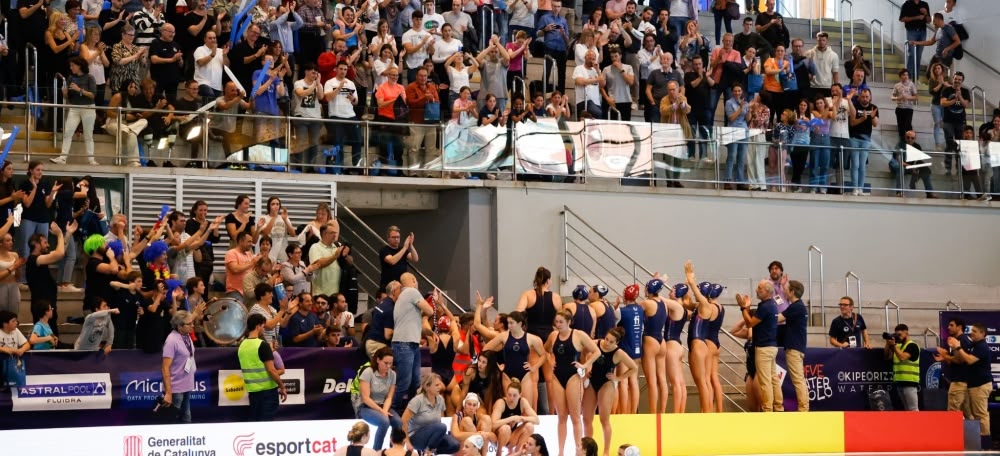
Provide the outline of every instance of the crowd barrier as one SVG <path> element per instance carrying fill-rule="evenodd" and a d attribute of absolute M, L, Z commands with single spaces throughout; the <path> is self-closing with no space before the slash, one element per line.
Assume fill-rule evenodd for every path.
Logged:
<path fill-rule="evenodd" d="M 832 193 L 850 192 L 854 186 L 848 164 L 854 151 L 883 156 L 889 162 L 900 151 L 892 149 L 767 142 L 762 130 L 723 127 L 695 128 L 689 139 L 677 124 L 594 120 L 575 121 L 546 118 L 516 124 L 514 128 L 463 125 L 454 120 L 444 123 L 412 124 L 225 113 L 207 111 L 172 111 L 178 123 L 175 130 L 148 138 L 149 128 L 134 137 L 115 135 L 115 155 L 97 154 L 100 163 L 121 165 L 133 158 L 125 155 L 130 142 L 138 142 L 142 160 L 185 162 L 190 159 L 187 149 L 192 143 L 200 147 L 198 161 L 206 161 L 210 166 L 229 165 L 289 172 L 309 171 L 329 174 L 406 175 L 465 177 L 469 175 L 509 180 L 607 178 L 632 186 L 661 186 L 679 182 L 719 188 L 726 184 L 744 184 L 790 190 L 792 152 L 808 154 L 809 167 L 797 187 L 806 191 L 824 189 Z M 1000 143 L 989 157 L 980 153 L 974 141 L 967 143 L 959 154 L 925 151 L 921 154 L 902 153 L 904 174 L 913 174 L 921 168 L 920 158 L 938 161 L 950 155 L 970 170 L 1000 165 Z M 0 106 L 24 108 L 27 131 L 17 139 L 14 154 L 29 159 L 44 159 L 53 155 L 36 153 L 31 135 L 36 123 L 31 114 L 41 109 L 58 111 L 78 107 L 57 104 L 0 102 Z M 746 169 L 748 180 L 737 182 L 738 173 L 730 169 L 728 145 L 746 146 L 745 160 L 731 159 Z M 890 185 L 870 181 L 867 189 L 909 193 L 909 175 L 892 179 Z M 409 142 L 417 134 L 433 137 L 434 150 L 423 152 L 410 161 Z M 126 111 L 166 114 L 171 111 L 98 107 L 86 108 L 113 112 L 119 120 Z M 760 179 L 751 183 L 755 159 L 760 161 Z M 936 193 L 961 193 L 962 182 L 957 190 L 938 185 Z M 57 132 L 50 143 L 57 151 L 61 147 L 62 133 Z M 82 151 L 83 145 L 76 138 L 72 151 Z M 110 120 L 111 129 L 120 131 L 118 120 Z M 889 171 L 875 168 L 875 161 L 869 161 L 868 170 Z M 316 156 L 304 163 L 307 152 Z"/>
<path fill-rule="evenodd" d="M 49 351 L 29 351 L 24 357 L 27 373 L 27 385 L 0 393 L 0 429 L 16 429 L 78 426 L 156 424 L 158 418 L 151 413 L 157 397 L 163 395 L 160 354 L 148 354 L 138 350 L 116 350 L 107 355 L 102 352 L 53 350 Z M 354 417 L 348 387 L 366 358 L 357 349 L 339 348 L 283 348 L 280 352 L 286 368 L 283 378 L 289 396 L 278 413 L 280 419 L 297 420 L 349 419 Z M 196 352 L 195 388 L 191 399 L 193 422 L 228 422 L 245 420 L 248 402 L 235 348 L 199 348 Z M 430 366 L 429 352 L 423 350 L 422 366 Z"/>
<path fill-rule="evenodd" d="M 639 447 L 642 455 L 657 456 L 778 454 L 904 452 L 952 452 L 964 450 L 963 421 L 960 412 L 811 412 L 762 414 L 754 413 L 639 415 L 612 415 L 612 450 L 625 443 Z M 57 454 L 67 456 L 119 455 L 130 456 L 262 456 L 331 455 L 347 444 L 347 432 L 357 420 L 311 420 L 262 423 L 220 423 L 184 425 L 139 426 L 135 425 L 102 427 L 98 433 L 92 428 L 43 429 L 0 431 L 8 454 Z M 559 454 L 556 416 L 542 416 L 535 431 L 544 437 L 550 455 Z M 570 432 L 563 453 L 569 455 L 578 454 Z M 594 423 L 594 437 L 602 446 L 603 436 L 599 422 Z M 494 445 L 488 451 L 489 456 L 497 456 Z"/>

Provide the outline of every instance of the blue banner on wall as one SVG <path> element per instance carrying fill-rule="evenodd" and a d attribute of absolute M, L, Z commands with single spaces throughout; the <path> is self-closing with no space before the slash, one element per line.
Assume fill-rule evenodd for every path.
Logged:
<path fill-rule="evenodd" d="M 24 357 L 27 368 L 27 385 L 0 393 L 0 429 L 10 429 L 155 424 L 160 423 L 151 411 L 157 397 L 162 395 L 161 356 L 135 350 L 116 350 L 106 356 L 100 351 L 29 351 Z M 284 348 L 280 351 L 286 370 L 282 377 L 289 399 L 282 405 L 276 417 L 282 420 L 354 419 L 349 389 L 358 367 L 367 360 L 358 350 L 345 348 Z M 196 351 L 197 368 L 192 396 L 192 417 L 194 422 L 229 422 L 245 420 L 248 412 L 247 401 L 235 348 L 201 348 Z M 429 354 L 423 349 L 422 366 L 429 366 Z"/>

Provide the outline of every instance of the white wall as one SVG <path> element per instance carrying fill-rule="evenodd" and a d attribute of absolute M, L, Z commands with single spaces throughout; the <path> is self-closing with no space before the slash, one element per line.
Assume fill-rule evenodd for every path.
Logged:
<path fill-rule="evenodd" d="M 1000 221 L 994 209 L 969 207 L 916 205 L 882 204 L 875 198 L 859 202 L 760 197 L 679 195 L 597 192 L 571 189 L 557 190 L 498 188 L 497 193 L 497 266 L 498 296 L 501 309 L 512 309 L 520 292 L 530 287 L 535 269 L 541 264 L 553 271 L 555 288 L 562 273 L 562 205 L 568 206 L 646 267 L 680 279 L 685 259 L 694 261 L 701 277 L 761 279 L 765 276 L 768 262 L 780 259 L 791 277 L 806 281 L 808 245 L 815 244 L 824 250 L 827 288 L 843 290 L 843 275 L 850 270 L 859 273 L 867 283 L 926 284 L 921 286 L 898 285 L 916 301 L 926 294 L 928 303 L 967 289 L 1000 288 Z M 748 281 L 731 280 L 730 287 L 746 291 Z M 977 284 L 981 287 L 959 287 L 952 284 Z M 944 290 L 927 284 L 950 284 Z"/>

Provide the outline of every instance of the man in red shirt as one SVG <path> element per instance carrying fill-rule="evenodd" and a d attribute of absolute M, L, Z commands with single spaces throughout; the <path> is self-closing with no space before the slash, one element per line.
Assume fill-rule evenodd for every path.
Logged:
<path fill-rule="evenodd" d="M 406 86 L 406 98 L 409 109 L 409 122 L 413 124 L 427 124 L 428 126 L 417 126 L 411 127 L 407 144 L 408 164 L 411 170 L 418 169 L 424 169 L 426 165 L 439 155 L 437 141 L 438 134 L 437 127 L 440 121 L 440 101 L 437 86 L 429 80 L 427 70 L 422 67 L 417 70 L 415 80 Z M 425 160 L 421 160 L 420 147 L 424 146 L 424 156 Z"/>

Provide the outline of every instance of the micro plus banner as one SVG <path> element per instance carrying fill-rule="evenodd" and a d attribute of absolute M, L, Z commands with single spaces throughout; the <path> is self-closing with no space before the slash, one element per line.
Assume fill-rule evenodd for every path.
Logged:
<path fill-rule="evenodd" d="M 26 384 L 0 393 L 0 429 L 10 429 L 159 424 L 152 411 L 156 398 L 163 394 L 160 354 L 149 354 L 136 350 L 116 350 L 107 355 L 102 352 L 54 351 L 28 352 L 24 357 L 27 368 Z M 289 396 L 279 409 L 278 420 L 353 419 L 348 385 L 366 359 L 355 349 L 333 348 L 283 348 L 280 352 L 286 368 L 282 379 Z M 200 348 L 195 351 L 197 367 L 191 400 L 193 422 L 243 421 L 248 413 L 248 401 L 235 348 Z M 425 350 L 423 366 L 430 364 Z"/>

